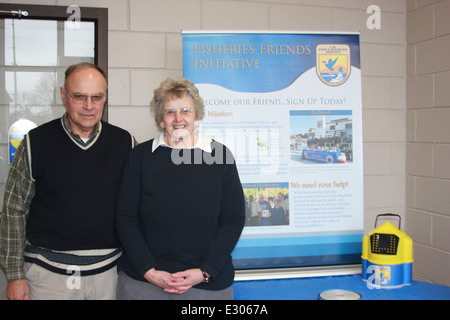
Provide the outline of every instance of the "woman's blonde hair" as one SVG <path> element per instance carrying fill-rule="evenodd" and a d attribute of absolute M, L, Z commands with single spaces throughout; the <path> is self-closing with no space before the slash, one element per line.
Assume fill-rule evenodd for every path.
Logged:
<path fill-rule="evenodd" d="M 190 96 L 193 100 L 195 112 L 195 120 L 202 120 L 204 116 L 204 103 L 202 98 L 200 97 L 198 88 L 189 80 L 185 78 L 181 79 L 168 78 L 162 82 L 161 81 L 160 87 L 154 90 L 154 95 L 150 105 L 151 110 L 154 114 L 155 121 L 159 129 L 161 129 L 159 125 L 163 120 L 163 104 L 166 99 L 170 99 L 175 97 L 180 98 L 186 94 Z"/>

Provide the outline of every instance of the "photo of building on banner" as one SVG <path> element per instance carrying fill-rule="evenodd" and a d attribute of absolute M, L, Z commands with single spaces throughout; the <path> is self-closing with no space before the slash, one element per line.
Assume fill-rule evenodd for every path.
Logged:
<path fill-rule="evenodd" d="M 232 255 L 236 269 L 248 269 L 359 264 L 361 260 L 361 247 L 363 232 L 363 184 L 361 78 L 359 48 L 359 34 L 317 33 L 193 32 L 184 31 L 183 36 L 183 76 L 195 82 L 205 103 L 205 116 L 199 129 L 203 135 L 208 136 L 226 145 L 234 155 L 243 187 L 246 204 L 246 226 Z"/>

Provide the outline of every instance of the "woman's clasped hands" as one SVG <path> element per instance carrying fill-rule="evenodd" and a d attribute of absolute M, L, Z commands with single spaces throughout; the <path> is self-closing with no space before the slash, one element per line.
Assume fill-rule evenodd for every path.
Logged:
<path fill-rule="evenodd" d="M 186 292 L 194 286 L 202 282 L 203 282 L 204 278 L 201 269 L 197 268 L 195 269 L 191 269 L 175 273 L 171 273 L 164 271 L 160 271 L 153 268 L 144 273 L 144 278 L 148 281 L 164 289 L 166 293 L 182 294 Z"/>

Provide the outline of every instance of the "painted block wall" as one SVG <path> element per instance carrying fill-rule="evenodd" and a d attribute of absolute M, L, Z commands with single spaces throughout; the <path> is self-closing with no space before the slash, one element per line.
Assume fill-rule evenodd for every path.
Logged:
<path fill-rule="evenodd" d="M 450 67 L 444 57 L 449 57 L 449 24 L 444 12 L 449 12 L 449 0 L 233 0 L 65 0 L 13 1 L 9 0 L 1 2 L 41 4 L 68 6 L 75 3 L 80 6 L 108 7 L 109 14 L 109 121 L 130 131 L 140 141 L 148 140 L 158 133 L 148 106 L 154 90 L 167 76 L 182 77 L 182 54 L 181 31 L 188 30 L 359 31 L 361 35 L 362 101 L 363 109 L 365 233 L 373 229 L 376 215 L 387 212 L 399 213 L 415 241 L 415 275 L 421 280 L 450 285 L 448 271 L 436 273 L 437 264 L 449 266 L 449 185 L 450 172 L 446 160 L 450 155 L 450 126 L 445 125 L 445 119 L 450 119 L 449 94 Z M 367 22 L 371 15 L 367 10 L 370 5 L 377 5 L 381 10 L 381 29 L 368 29 Z M 5 173 L 0 173 L 0 192 L 4 187 Z M 1 147 L 2 156 L 8 152 Z"/>

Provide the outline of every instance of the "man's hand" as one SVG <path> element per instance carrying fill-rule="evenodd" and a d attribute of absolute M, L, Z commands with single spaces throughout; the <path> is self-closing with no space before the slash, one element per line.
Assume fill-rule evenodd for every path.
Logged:
<path fill-rule="evenodd" d="M 13 281 L 9 281 L 7 284 L 6 293 L 7 298 L 10 300 L 29 300 L 30 298 L 29 293 L 30 295 L 30 290 L 26 280 L 17 280 Z"/>

